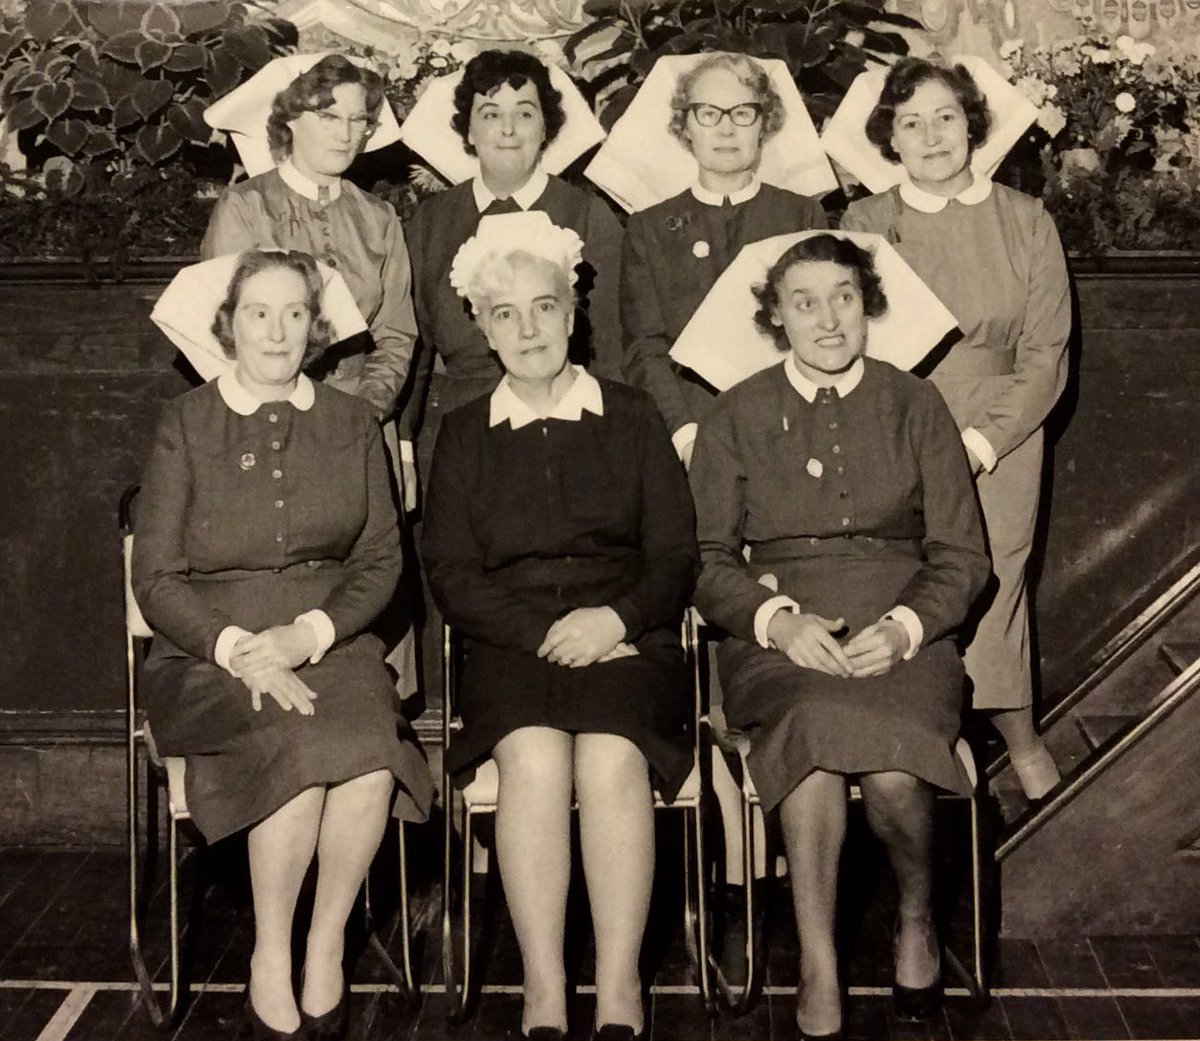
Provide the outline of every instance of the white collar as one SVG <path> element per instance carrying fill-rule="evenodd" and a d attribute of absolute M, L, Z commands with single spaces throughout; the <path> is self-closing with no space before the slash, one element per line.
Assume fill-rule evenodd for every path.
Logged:
<path fill-rule="evenodd" d="M 541 196 L 546 189 L 549 177 L 539 165 L 525 184 L 510 196 L 522 210 L 528 210 Z M 497 198 L 484 183 L 481 175 L 477 175 L 472 182 L 473 195 L 478 212 L 483 213 L 492 202 Z"/>
<path fill-rule="evenodd" d="M 899 192 L 903 201 L 913 208 L 926 213 L 937 213 L 944 209 L 952 199 L 966 205 L 975 205 L 984 201 L 992 194 L 993 182 L 988 178 L 974 173 L 972 183 L 957 195 L 950 197 L 936 195 L 919 187 L 907 178 L 900 183 Z"/>
<path fill-rule="evenodd" d="M 692 185 L 691 190 L 694 197 L 700 202 L 712 206 L 721 206 L 727 197 L 731 205 L 736 205 L 754 198 L 758 193 L 761 187 L 761 182 L 756 174 L 745 187 L 727 195 L 720 193 L 715 193 L 704 188 L 697 182 Z"/>
<path fill-rule="evenodd" d="M 492 393 L 490 398 L 489 427 L 494 427 L 507 420 L 514 430 L 544 419 L 579 421 L 585 410 L 600 416 L 604 414 L 602 390 L 598 381 L 579 365 L 571 365 L 576 378 L 563 396 L 548 415 L 540 416 L 513 391 L 507 375 Z"/>
<path fill-rule="evenodd" d="M 341 178 L 331 184 L 326 186 L 319 185 L 298 170 L 290 158 L 278 166 L 279 173 L 283 181 L 294 191 L 311 201 L 318 202 L 320 187 L 328 187 L 328 201 L 333 202 L 339 198 L 342 188 Z"/>
<path fill-rule="evenodd" d="M 230 371 L 217 376 L 217 385 L 219 393 L 227 406 L 236 413 L 243 416 L 253 415 L 262 405 L 271 403 L 258 400 L 238 382 L 234 373 Z M 301 372 L 297 379 L 296 387 L 288 397 L 280 400 L 288 402 L 299 411 L 308 411 L 316 400 L 312 381 Z"/>
<path fill-rule="evenodd" d="M 783 366 L 786 377 L 794 389 L 810 404 L 815 401 L 818 393 L 822 388 L 801 373 L 797 367 L 793 356 L 790 352 Z M 862 380 L 865 368 L 862 358 L 858 357 L 842 378 L 831 387 L 843 398 L 852 392 Z"/>

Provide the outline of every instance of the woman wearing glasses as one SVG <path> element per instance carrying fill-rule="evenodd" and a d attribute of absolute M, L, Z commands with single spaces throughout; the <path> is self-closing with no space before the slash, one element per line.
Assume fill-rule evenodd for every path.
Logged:
<path fill-rule="evenodd" d="M 673 363 L 667 353 L 715 282 L 745 244 L 780 234 L 828 226 L 824 213 L 816 200 L 760 182 L 756 174 L 764 143 L 783 128 L 785 116 L 782 102 L 761 65 L 743 54 L 714 53 L 704 58 L 679 77 L 671 103 L 670 133 L 686 147 L 699 165 L 697 182 L 680 194 L 632 215 L 626 228 L 621 282 L 621 312 L 624 335 L 624 371 L 628 381 L 650 392 L 665 419 L 680 458 L 689 465 L 697 424 L 716 392 L 696 374 Z"/>
<path fill-rule="evenodd" d="M 265 130 L 276 168 L 226 188 L 215 208 L 201 250 L 203 259 L 254 249 L 300 250 L 339 270 L 368 325 L 371 337 L 338 352 L 337 366 L 325 377 L 330 385 L 368 400 L 381 420 L 393 413 L 408 374 L 416 332 L 408 254 L 400 224 L 392 206 L 341 178 L 375 131 L 384 102 L 383 81 L 374 71 L 360 68 L 342 55 L 328 55 L 299 76 L 275 96 Z"/>

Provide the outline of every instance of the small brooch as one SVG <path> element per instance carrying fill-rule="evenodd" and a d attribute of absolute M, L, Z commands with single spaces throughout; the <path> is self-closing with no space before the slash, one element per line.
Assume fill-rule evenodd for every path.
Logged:
<path fill-rule="evenodd" d="M 253 468 L 256 463 L 256 458 L 254 454 L 250 452 L 247 452 L 241 455 L 239 463 L 241 469 L 247 471 Z"/>
<path fill-rule="evenodd" d="M 683 229 L 690 221 L 690 217 L 686 215 L 682 216 L 673 215 L 666 218 L 665 223 L 668 230 L 672 232 L 677 232 Z"/>
<path fill-rule="evenodd" d="M 819 459 L 811 458 L 807 461 L 805 469 L 807 473 L 812 477 L 816 479 L 822 478 L 823 470 L 823 465 Z"/>
<path fill-rule="evenodd" d="M 709 243 L 704 240 L 699 240 L 693 244 L 692 252 L 695 257 L 699 259 L 707 258 L 711 252 Z"/>

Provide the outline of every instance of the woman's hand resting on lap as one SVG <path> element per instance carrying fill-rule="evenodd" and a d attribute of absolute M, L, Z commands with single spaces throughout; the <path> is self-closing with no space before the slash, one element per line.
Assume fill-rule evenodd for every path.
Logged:
<path fill-rule="evenodd" d="M 831 675 L 846 677 L 853 675 L 853 668 L 846 654 L 833 634 L 844 628 L 844 620 L 840 618 L 832 620 L 811 613 L 796 613 L 782 608 L 772 616 L 767 627 L 767 635 L 771 645 L 786 655 L 794 664 L 824 672 Z"/>
<path fill-rule="evenodd" d="M 894 619 L 886 619 L 865 628 L 848 641 L 843 649 L 852 666 L 854 677 L 859 678 L 882 675 L 891 670 L 903 657 L 910 647 L 910 637 L 904 626 Z"/>
<path fill-rule="evenodd" d="M 293 623 L 243 637 L 234 646 L 230 661 L 232 671 L 249 689 L 254 710 L 261 711 L 263 694 L 269 694 L 284 711 L 296 710 L 303 715 L 314 715 L 314 702 L 317 696 L 292 670 L 309 658 L 316 648 L 316 635 L 308 624 Z"/>
<path fill-rule="evenodd" d="M 537 652 L 538 656 L 558 665 L 575 668 L 591 665 L 609 655 L 623 639 L 626 634 L 625 625 L 611 607 L 578 608 L 556 621 L 550 628 Z"/>

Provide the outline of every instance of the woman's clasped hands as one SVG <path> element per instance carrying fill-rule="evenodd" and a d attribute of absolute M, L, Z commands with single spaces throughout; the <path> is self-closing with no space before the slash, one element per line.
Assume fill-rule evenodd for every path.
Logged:
<path fill-rule="evenodd" d="M 312 626 L 302 620 L 240 637 L 234 646 L 230 659 L 231 671 L 249 688 L 254 711 L 261 711 L 263 694 L 269 694 L 284 711 L 296 710 L 302 715 L 314 715 L 317 695 L 293 671 L 309 659 L 317 648 L 317 636 Z"/>
<path fill-rule="evenodd" d="M 796 665 L 847 678 L 862 678 L 886 674 L 909 650 L 910 638 L 904 626 L 894 619 L 885 619 L 868 626 L 843 643 L 834 635 L 846 628 L 844 618 L 828 619 L 812 613 L 800 613 L 781 608 L 772 616 L 767 628 L 767 635 L 771 645 L 783 653 Z"/>
<path fill-rule="evenodd" d="M 556 621 L 549 629 L 537 652 L 538 656 L 552 663 L 572 668 L 578 668 L 613 659 L 637 651 L 621 643 L 626 634 L 625 624 L 611 607 L 576 608 Z"/>

